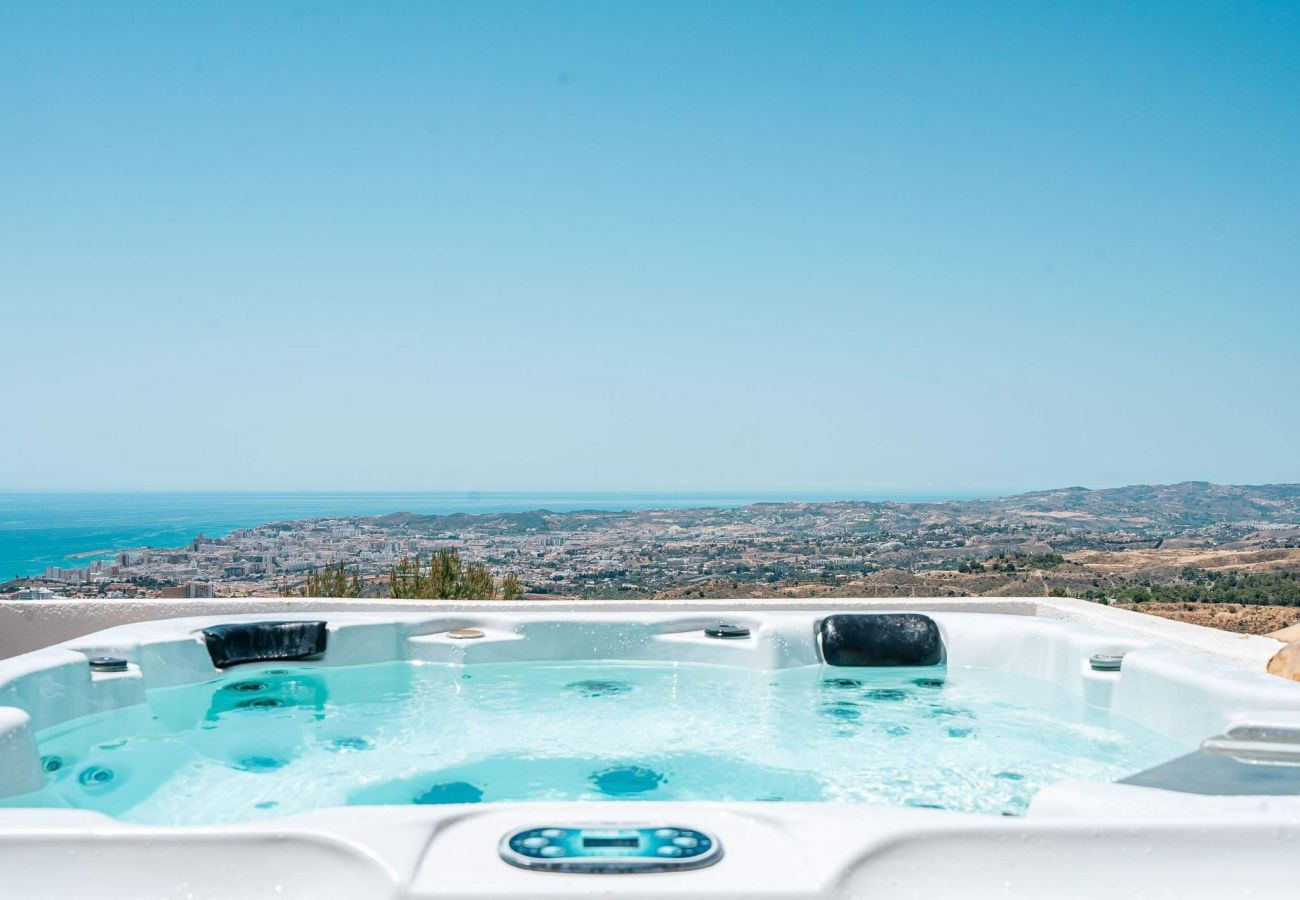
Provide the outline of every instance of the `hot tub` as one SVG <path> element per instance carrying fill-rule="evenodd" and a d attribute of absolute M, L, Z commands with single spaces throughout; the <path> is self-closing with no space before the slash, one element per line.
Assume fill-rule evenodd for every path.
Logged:
<path fill-rule="evenodd" d="M 1076 603 L 858 602 L 828 608 L 696 605 L 607 611 L 599 605 L 481 605 L 442 610 L 358 612 L 300 603 L 275 611 L 126 624 L 0 662 L 0 860 L 15 896 L 376 897 L 566 896 L 617 891 L 621 896 L 906 897 L 958 890 L 975 897 L 1226 895 L 1282 882 L 1300 829 L 1300 686 L 1262 674 L 1262 639 L 1243 639 Z"/>

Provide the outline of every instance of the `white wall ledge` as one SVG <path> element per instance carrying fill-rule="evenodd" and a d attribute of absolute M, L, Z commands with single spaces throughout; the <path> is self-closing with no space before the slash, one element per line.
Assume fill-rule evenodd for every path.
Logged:
<path fill-rule="evenodd" d="M 1151 640 L 1259 671 L 1284 644 L 1270 637 L 1236 634 L 1070 598 L 886 598 L 712 599 L 638 600 L 414 601 L 266 597 L 252 598 L 22 601 L 0 601 L 0 660 L 119 625 L 168 618 L 248 614 L 282 614 L 288 616 L 337 612 L 423 612 L 450 613 L 537 612 L 612 613 L 679 612 L 850 611 L 892 610 L 947 612 L 976 612 L 1043 617 Z"/>

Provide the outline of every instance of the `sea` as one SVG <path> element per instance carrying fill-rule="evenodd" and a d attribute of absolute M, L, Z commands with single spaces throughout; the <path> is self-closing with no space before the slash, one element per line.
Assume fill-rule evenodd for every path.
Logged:
<path fill-rule="evenodd" d="M 270 522 L 341 515 L 381 515 L 396 512 L 431 514 L 517 512 L 545 509 L 558 512 L 588 509 L 614 511 L 681 508 L 736 507 L 758 502 L 806 502 L 852 500 L 915 502 L 968 499 L 978 495 L 960 492 L 910 493 L 852 492 L 502 492 L 0 492 L 0 583 L 10 578 L 42 574 L 46 566 L 81 567 L 96 559 L 111 559 L 117 550 L 146 546 L 162 548 L 183 546 L 200 533 L 212 537 Z"/>

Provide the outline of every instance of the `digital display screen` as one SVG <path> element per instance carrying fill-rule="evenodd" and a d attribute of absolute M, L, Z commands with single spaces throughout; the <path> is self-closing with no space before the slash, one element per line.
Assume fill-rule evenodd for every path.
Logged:
<path fill-rule="evenodd" d="M 639 846 L 640 840 L 636 837 L 583 837 L 583 848 L 635 848 Z"/>

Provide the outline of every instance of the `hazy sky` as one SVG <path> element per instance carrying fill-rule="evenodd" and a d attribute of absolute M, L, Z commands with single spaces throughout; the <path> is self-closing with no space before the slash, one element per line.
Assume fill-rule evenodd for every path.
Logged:
<path fill-rule="evenodd" d="M 0 488 L 265 487 L 443 489 L 986 489 L 1182 480 L 1300 482 L 1300 5 L 1285 3 L 347 3 L 0 3 Z"/>

